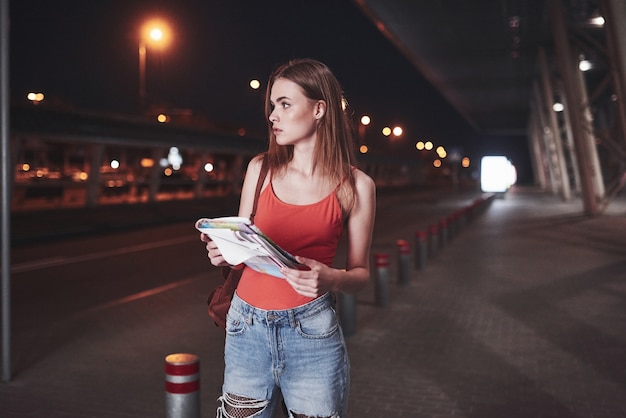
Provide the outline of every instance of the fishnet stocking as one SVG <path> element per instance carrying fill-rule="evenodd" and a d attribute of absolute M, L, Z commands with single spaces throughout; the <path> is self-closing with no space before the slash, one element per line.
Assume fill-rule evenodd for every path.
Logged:
<path fill-rule="evenodd" d="M 228 417 L 237 418 L 243 418 L 250 417 L 264 409 L 266 405 L 258 405 L 262 402 L 252 399 L 235 395 L 227 394 L 227 398 L 224 407 L 224 409 Z"/>

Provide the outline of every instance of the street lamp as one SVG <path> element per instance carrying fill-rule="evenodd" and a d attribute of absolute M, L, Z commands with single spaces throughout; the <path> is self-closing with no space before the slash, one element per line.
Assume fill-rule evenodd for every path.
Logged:
<path fill-rule="evenodd" d="M 168 24 L 164 21 L 160 19 L 150 19 L 141 27 L 139 39 L 139 96 L 141 109 L 144 107 L 146 94 L 146 59 L 147 45 L 161 49 L 167 46 L 171 37 L 171 33 Z"/>

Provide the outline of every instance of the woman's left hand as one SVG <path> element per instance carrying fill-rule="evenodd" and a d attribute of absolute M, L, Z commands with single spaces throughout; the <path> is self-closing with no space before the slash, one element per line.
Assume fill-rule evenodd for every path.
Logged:
<path fill-rule="evenodd" d="M 286 268 L 282 268 L 281 271 L 285 278 L 298 294 L 308 297 L 315 298 L 324 294 L 333 289 L 333 285 L 332 274 L 335 270 L 315 260 L 297 256 L 297 261 L 309 267 L 311 270 L 301 270 Z"/>

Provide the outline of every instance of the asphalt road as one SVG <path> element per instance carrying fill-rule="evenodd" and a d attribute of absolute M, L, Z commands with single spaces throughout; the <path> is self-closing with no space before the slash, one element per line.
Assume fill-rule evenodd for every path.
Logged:
<path fill-rule="evenodd" d="M 12 359 L 14 380 L 4 396 L 10 396 L 13 389 L 28 403 L 28 398 L 37 398 L 43 409 L 94 411 L 92 416 L 100 416 L 97 411 L 108 411 L 107 416 L 126 416 L 111 408 L 117 396 L 120 403 L 129 405 L 128 416 L 158 416 L 163 413 L 162 366 L 163 356 L 174 351 L 198 353 L 202 359 L 203 404 L 214 405 L 221 384 L 223 333 L 211 324 L 205 310 L 206 295 L 221 279 L 219 271 L 211 266 L 194 225 L 195 214 L 189 214 L 187 221 L 176 221 L 59 237 L 55 239 L 33 240 L 12 249 L 11 290 Z M 412 239 L 416 227 L 424 227 L 480 196 L 478 191 L 406 191 L 379 193 L 377 215 L 372 252 L 393 251 L 396 239 Z M 148 382 L 153 388 L 137 387 L 138 382 Z M 104 385 L 112 389 L 104 393 L 96 393 Z M 55 380 L 71 379 L 54 388 Z M 59 374 L 59 362 L 66 362 L 66 368 Z M 344 247 L 342 243 L 337 260 L 342 258 Z M 124 399 L 133 396 L 132 403 Z M 103 367 L 111 372 L 102 373 Z"/>

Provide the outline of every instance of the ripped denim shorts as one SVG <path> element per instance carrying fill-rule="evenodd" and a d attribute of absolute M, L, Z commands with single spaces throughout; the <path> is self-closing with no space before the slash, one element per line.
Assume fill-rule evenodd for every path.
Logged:
<path fill-rule="evenodd" d="M 217 417 L 272 417 L 282 394 L 290 417 L 346 417 L 349 387 L 349 365 L 346 347 L 335 309 L 334 295 L 329 293 L 301 306 L 286 310 L 269 311 L 256 308 L 243 301 L 235 294 L 227 317 L 225 351 L 225 367 L 223 393 Z"/>

